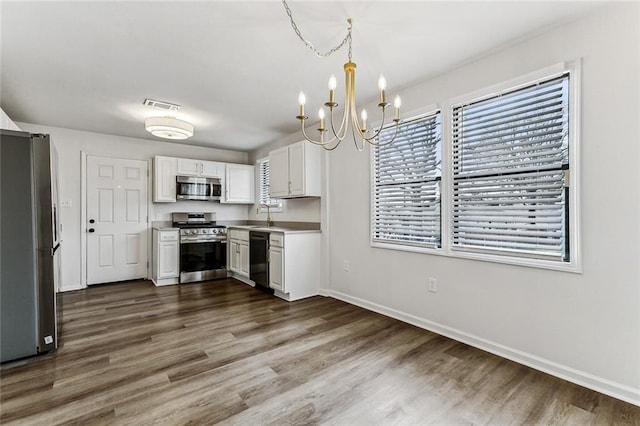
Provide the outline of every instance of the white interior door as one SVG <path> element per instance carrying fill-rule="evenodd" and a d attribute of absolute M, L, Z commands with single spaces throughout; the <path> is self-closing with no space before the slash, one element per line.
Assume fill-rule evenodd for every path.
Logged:
<path fill-rule="evenodd" d="M 148 246 L 147 241 L 148 223 L 147 208 L 148 204 L 147 185 L 147 162 L 143 161 L 91 156 L 87 156 L 87 180 L 86 184 L 87 216 L 86 230 L 87 234 L 87 284 L 94 284 L 143 278 L 147 277 Z"/>

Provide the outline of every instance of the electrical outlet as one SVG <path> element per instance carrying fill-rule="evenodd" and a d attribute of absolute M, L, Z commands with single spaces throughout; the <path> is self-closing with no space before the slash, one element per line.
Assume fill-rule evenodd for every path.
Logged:
<path fill-rule="evenodd" d="M 348 260 L 344 260 L 343 265 L 343 269 L 346 273 L 347 272 L 350 270 L 350 261 Z"/>
<path fill-rule="evenodd" d="M 438 284 L 437 279 L 433 277 L 429 277 L 428 280 L 428 291 L 431 292 L 436 293 L 438 289 Z"/>

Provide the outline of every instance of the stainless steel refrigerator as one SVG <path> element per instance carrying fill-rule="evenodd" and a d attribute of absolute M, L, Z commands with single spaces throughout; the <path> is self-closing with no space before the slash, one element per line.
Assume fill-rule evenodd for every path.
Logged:
<path fill-rule="evenodd" d="M 57 293 L 60 270 L 60 232 L 58 208 L 57 169 L 57 154 L 47 135 L 34 134 L 0 129 L 0 363 L 50 351 L 58 346 L 58 314 Z"/>

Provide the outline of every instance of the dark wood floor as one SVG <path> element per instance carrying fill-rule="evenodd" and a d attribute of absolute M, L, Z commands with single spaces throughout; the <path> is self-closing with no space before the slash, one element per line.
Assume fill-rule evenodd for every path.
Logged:
<path fill-rule="evenodd" d="M 232 279 L 219 281 L 157 288 L 147 281 L 99 286 L 64 294 L 63 346 L 55 353 L 24 362 L 5 364 L 1 367 L 0 424 L 59 424 L 181 424 L 292 425 L 315 424 L 349 425 L 576 424 L 640 424 L 640 408 L 586 389 L 404 323 L 329 298 L 315 297 L 292 303 L 269 296 Z"/>

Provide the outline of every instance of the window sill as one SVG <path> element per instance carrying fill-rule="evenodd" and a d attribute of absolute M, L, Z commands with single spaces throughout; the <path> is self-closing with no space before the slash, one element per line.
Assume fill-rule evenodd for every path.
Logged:
<path fill-rule="evenodd" d="M 424 254 L 442 256 L 446 257 L 511 265 L 558 271 L 571 273 L 582 274 L 582 266 L 576 262 L 566 263 L 520 257 L 494 255 L 482 253 L 477 253 L 446 250 L 442 248 L 432 248 L 398 244 L 378 242 L 371 242 L 370 247 L 375 248 L 384 249 Z"/>

